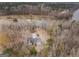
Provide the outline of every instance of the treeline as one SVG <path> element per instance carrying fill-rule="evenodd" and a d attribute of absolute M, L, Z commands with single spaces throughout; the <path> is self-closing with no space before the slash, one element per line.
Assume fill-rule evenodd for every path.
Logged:
<path fill-rule="evenodd" d="M 39 14 L 44 15 L 49 15 L 47 14 L 51 13 L 52 9 L 53 10 L 66 9 L 73 10 L 77 9 L 79 6 L 79 4 L 77 3 L 70 3 L 72 2 L 67 3 L 63 3 L 51 2 L 46 3 L 48 2 L 27 2 L 29 3 L 23 2 L 0 2 L 0 15 L 9 15 L 22 14 L 28 14 L 41 15 Z"/>

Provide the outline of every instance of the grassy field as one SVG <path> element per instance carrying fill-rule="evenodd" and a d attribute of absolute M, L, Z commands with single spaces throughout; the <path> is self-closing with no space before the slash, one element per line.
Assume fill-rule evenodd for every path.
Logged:
<path fill-rule="evenodd" d="M 53 16 L 40 15 L 8 15 L 6 16 L 0 16 L 0 19 L 7 19 L 11 18 L 24 19 L 47 19 Z"/>
<path fill-rule="evenodd" d="M 70 20 L 60 19 L 62 20 L 51 19 L 47 16 L 35 15 L 11 15 L 9 16 L 0 16 L 0 54 L 4 56 L 20 56 L 18 57 L 23 56 L 44 56 L 48 57 L 51 56 L 55 57 L 59 56 L 57 57 L 64 56 L 79 56 L 79 52 L 78 54 L 79 48 L 79 22 L 72 21 L 70 18 Z M 37 38 L 35 38 L 31 37 L 33 36 Z"/>

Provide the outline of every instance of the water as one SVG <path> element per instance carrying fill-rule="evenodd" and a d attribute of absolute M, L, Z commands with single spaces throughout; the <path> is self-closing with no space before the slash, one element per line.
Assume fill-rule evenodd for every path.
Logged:
<path fill-rule="evenodd" d="M 79 9 L 77 9 L 73 14 L 72 20 L 74 20 L 79 21 Z"/>

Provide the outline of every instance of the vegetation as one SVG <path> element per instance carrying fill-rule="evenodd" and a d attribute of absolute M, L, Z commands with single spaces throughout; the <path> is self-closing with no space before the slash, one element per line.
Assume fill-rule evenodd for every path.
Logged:
<path fill-rule="evenodd" d="M 0 53 L 4 55 L 7 55 L 11 57 L 19 57 L 23 56 L 21 57 L 30 56 L 43 56 L 47 57 L 52 56 L 56 57 L 57 55 L 57 57 L 66 56 L 79 56 L 79 23 L 78 21 L 73 22 L 70 18 L 70 16 L 69 16 L 75 8 L 74 9 L 75 5 L 78 9 L 78 3 L 42 3 L 44 2 L 36 3 L 24 3 L 26 2 L 20 3 L 14 3 L 16 2 L 12 3 L 12 2 L 10 3 L 6 2 L 4 3 L 0 3 L 0 15 L 7 15 L 6 17 L 2 16 L 2 18 L 0 18 Z M 50 20 L 50 15 L 53 18 L 51 19 Z M 35 45 L 32 44 L 34 41 Z M 14 16 L 10 17 L 12 16 L 10 15 L 16 15 Z M 69 19 L 65 18 L 68 17 L 69 17 Z M 69 12 L 66 12 L 67 11 Z M 53 14 L 50 14 L 51 13 Z M 9 15 L 11 16 L 8 16 Z"/>
<path fill-rule="evenodd" d="M 26 14 L 26 15 L 30 14 L 37 15 L 47 15 L 51 13 L 51 11 L 56 10 L 61 10 L 66 9 L 75 10 L 76 8 L 74 7 L 77 7 L 77 9 L 79 4 L 77 3 L 45 3 L 41 2 L 37 3 L 34 3 L 30 2 L 32 3 L 27 2 L 29 3 L 22 2 L 16 3 L 18 2 L 12 2 L 8 3 L 10 2 L 4 2 L 6 3 L 2 2 L 0 4 L 0 12 L 1 14 L 0 15 L 17 15 L 15 14 L 21 15 Z"/>
<path fill-rule="evenodd" d="M 3 54 L 9 54 L 7 55 L 11 56 L 13 52 L 13 49 L 11 48 L 6 48 L 3 52 Z"/>
<path fill-rule="evenodd" d="M 30 53 L 32 56 L 36 56 L 37 52 L 35 48 L 36 47 L 32 47 L 30 51 Z"/>

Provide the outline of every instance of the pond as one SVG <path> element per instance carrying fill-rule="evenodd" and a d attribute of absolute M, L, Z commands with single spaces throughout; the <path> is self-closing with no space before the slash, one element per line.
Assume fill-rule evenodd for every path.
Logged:
<path fill-rule="evenodd" d="M 73 13 L 72 20 L 74 20 L 79 21 L 79 9 L 78 9 Z"/>

